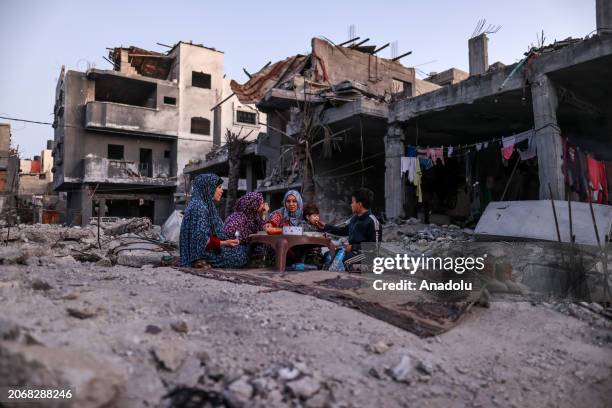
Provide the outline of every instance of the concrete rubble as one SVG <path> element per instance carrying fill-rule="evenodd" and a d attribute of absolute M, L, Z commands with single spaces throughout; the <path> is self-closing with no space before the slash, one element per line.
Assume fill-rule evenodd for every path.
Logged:
<path fill-rule="evenodd" d="M 551 401 L 546 395 L 560 395 L 554 405 L 569 406 L 568 400 L 584 399 L 591 406 L 603 406 L 612 391 L 608 382 L 612 339 L 612 310 L 599 303 L 546 303 L 506 302 L 516 295 L 545 284 L 534 258 L 545 264 L 555 253 L 511 243 L 486 243 L 494 266 L 485 276 L 493 297 L 488 309 L 474 308 L 462 324 L 437 337 L 424 339 L 358 312 L 312 297 L 281 291 L 263 294 L 260 287 L 205 279 L 160 266 L 163 256 L 176 255 L 176 250 L 144 219 L 100 223 L 100 249 L 98 245 L 98 226 L 76 227 L 22 225 L 0 230 L 1 237 L 10 239 L 1 246 L 0 300 L 6 313 L 0 320 L 0 377 L 10 377 L 27 384 L 36 381 L 82 390 L 70 406 L 89 407 L 172 407 L 205 402 L 213 406 L 274 406 L 331 407 L 375 405 L 382 399 L 393 401 L 392 405 L 448 406 L 456 403 L 485 405 L 494 399 L 504 406 L 519 405 L 526 400 Z M 383 246 L 397 245 L 408 251 L 444 253 L 455 246 L 476 244 L 472 230 L 454 225 L 423 224 L 415 219 L 386 223 Z M 494 361 L 503 370 L 483 370 L 485 361 Z M 554 385 L 568 382 L 580 385 L 568 390 Z"/>

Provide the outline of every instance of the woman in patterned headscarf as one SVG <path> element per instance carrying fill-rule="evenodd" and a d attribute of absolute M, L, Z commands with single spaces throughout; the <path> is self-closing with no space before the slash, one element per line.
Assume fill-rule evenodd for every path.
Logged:
<path fill-rule="evenodd" d="M 220 177 L 214 174 L 201 174 L 194 179 L 190 201 L 185 211 L 183 220 L 181 225 L 180 238 L 181 265 L 188 267 L 207 267 L 208 265 L 219 268 L 236 268 L 244 266 L 248 261 L 246 245 L 241 245 L 238 240 L 228 238 L 223 229 L 223 222 L 219 216 L 215 202 L 219 202 L 223 192 L 222 181 Z"/>
<path fill-rule="evenodd" d="M 283 207 L 271 213 L 268 223 L 274 227 L 293 226 L 300 226 L 303 221 L 303 202 L 301 194 L 295 190 L 290 190 L 285 193 L 283 200 Z"/>
<path fill-rule="evenodd" d="M 246 243 L 250 235 L 262 230 L 264 226 L 263 216 L 267 213 L 268 209 L 267 203 L 265 202 L 262 194 L 258 192 L 249 192 L 240 198 L 235 205 L 234 212 L 225 220 L 224 230 L 227 236 L 232 237 L 236 237 L 236 232 L 240 233 L 238 238 L 241 243 Z"/>

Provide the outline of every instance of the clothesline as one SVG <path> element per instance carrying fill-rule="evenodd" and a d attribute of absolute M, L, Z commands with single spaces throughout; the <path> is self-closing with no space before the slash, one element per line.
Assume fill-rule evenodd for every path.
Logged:
<path fill-rule="evenodd" d="M 511 144 L 515 145 L 529 139 L 537 134 L 537 132 L 547 127 L 553 127 L 560 130 L 556 124 L 549 124 L 536 129 L 531 129 L 511 136 L 497 137 L 484 141 L 466 144 L 462 144 L 434 147 L 429 145 L 425 146 L 419 145 L 410 145 L 409 148 L 413 147 L 420 153 L 424 153 L 429 149 L 442 149 L 446 157 L 458 157 L 465 156 L 475 149 L 475 150 L 479 151 L 483 148 L 487 148 L 489 144 L 498 144 L 502 142 L 505 148 Z M 597 156 L 599 155 L 576 146 L 577 150 L 592 155 Z M 570 142 L 568 137 L 562 137 L 566 142 Z"/>

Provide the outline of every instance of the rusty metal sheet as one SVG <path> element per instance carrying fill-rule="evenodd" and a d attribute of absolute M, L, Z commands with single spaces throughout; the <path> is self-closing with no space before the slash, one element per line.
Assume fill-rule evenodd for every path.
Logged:
<path fill-rule="evenodd" d="M 274 63 L 252 75 L 251 79 L 244 84 L 240 84 L 234 80 L 229 83 L 232 90 L 236 95 L 241 103 L 246 104 L 252 104 L 256 103 L 263 98 L 266 93 L 280 82 L 288 79 L 295 75 L 299 74 L 308 60 L 308 56 L 298 55 Z"/>
<path fill-rule="evenodd" d="M 292 272 L 279 272 L 269 269 L 254 269 L 234 270 L 178 268 L 184 272 L 211 279 L 262 286 L 278 290 L 284 290 L 316 297 L 358 310 L 365 314 L 393 325 L 422 337 L 426 337 L 438 335 L 454 327 L 479 298 L 476 293 L 469 297 L 455 302 L 414 302 L 408 302 L 400 296 L 384 296 L 374 294 L 370 288 L 367 275 L 342 273 L 326 271 Z"/>

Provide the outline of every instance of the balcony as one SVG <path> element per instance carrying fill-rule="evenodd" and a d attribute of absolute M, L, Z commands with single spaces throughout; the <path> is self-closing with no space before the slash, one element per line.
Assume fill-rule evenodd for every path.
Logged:
<path fill-rule="evenodd" d="M 112 102 L 95 101 L 91 101 L 86 104 L 85 127 L 89 129 L 102 130 L 125 133 L 132 133 L 142 135 L 152 135 L 158 137 L 176 138 L 178 134 L 178 109 L 172 107 L 160 109 L 129 105 Z"/>
<path fill-rule="evenodd" d="M 83 183 L 101 183 L 143 185 L 149 186 L 168 187 L 173 187 L 176 183 L 176 177 L 170 177 L 171 169 L 170 162 L 159 164 L 154 164 L 120 160 L 112 160 L 91 155 L 84 157 L 83 163 L 84 167 L 83 178 Z"/>

